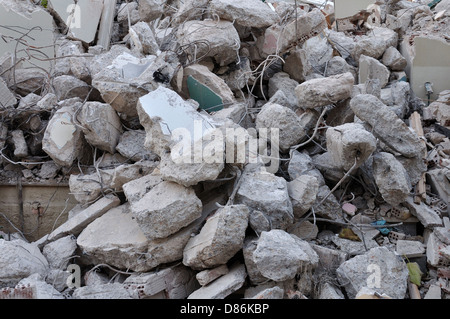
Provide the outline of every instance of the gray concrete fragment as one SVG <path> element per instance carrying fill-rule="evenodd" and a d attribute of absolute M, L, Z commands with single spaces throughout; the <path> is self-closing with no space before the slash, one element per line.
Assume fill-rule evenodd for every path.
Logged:
<path fill-rule="evenodd" d="M 43 256 L 36 244 L 31 244 L 19 239 L 10 241 L 0 239 L 0 263 L 3 265 L 0 270 L 0 287 L 13 287 L 22 279 L 36 273 L 45 276 L 49 269 L 49 265 L 44 255 Z"/>
<path fill-rule="evenodd" d="M 406 157 L 422 157 L 423 151 L 423 145 L 416 133 L 412 132 L 404 122 L 375 96 L 368 94 L 360 94 L 351 99 L 350 106 L 357 117 L 364 121 L 370 126 L 368 130 L 372 132 L 375 136 L 392 149 Z"/>
<path fill-rule="evenodd" d="M 383 88 L 388 84 L 390 76 L 390 72 L 388 68 L 380 62 L 374 58 L 363 55 L 361 55 L 359 61 L 359 84 L 365 83 L 369 80 L 377 80 L 381 88 Z"/>
<path fill-rule="evenodd" d="M 77 118 L 83 128 L 83 132 L 87 142 L 93 146 L 113 154 L 115 151 L 116 146 L 123 131 L 120 119 L 116 112 L 109 104 L 97 102 L 86 102 L 83 106 Z"/>
<path fill-rule="evenodd" d="M 77 108 L 81 106 L 81 103 L 75 103 L 72 107 L 64 106 L 57 111 L 50 120 L 44 134 L 42 142 L 42 150 L 46 152 L 58 165 L 70 167 L 77 158 L 81 157 L 85 144 L 81 129 L 73 123 L 73 116 Z"/>
<path fill-rule="evenodd" d="M 390 29 L 382 27 L 374 27 L 367 35 L 357 38 L 354 48 L 352 52 L 352 57 L 356 60 L 354 61 L 359 61 L 360 55 L 365 55 L 377 59 L 381 58 L 386 49 L 392 46 L 396 47 L 398 43 L 398 34 L 394 31 Z"/>
<path fill-rule="evenodd" d="M 420 201 L 420 204 L 416 204 L 412 196 L 410 196 L 406 199 L 405 203 L 412 215 L 417 217 L 424 227 L 428 228 L 432 228 L 438 226 L 442 226 L 442 220 L 438 214 L 426 204 Z"/>
<path fill-rule="evenodd" d="M 157 43 L 153 32 L 148 23 L 144 22 L 145 21 L 140 21 L 132 26 L 130 30 L 131 41 L 132 45 L 137 52 L 137 54 L 150 55 L 158 55 L 159 47 Z M 138 41 L 138 43 L 134 44 L 134 41 Z"/>
<path fill-rule="evenodd" d="M 275 229 L 268 232 L 262 232 L 258 240 L 256 249 L 253 253 L 253 261 L 258 269 L 264 277 L 276 281 L 282 281 L 294 278 L 297 273 L 302 269 L 309 268 L 315 268 L 319 260 L 318 256 L 308 243 L 300 239 L 294 235 L 291 235 L 282 230 Z"/>
<path fill-rule="evenodd" d="M 28 147 L 24 137 L 24 135 L 22 130 L 15 130 L 11 132 L 12 141 L 14 145 L 14 156 L 18 158 L 23 158 L 28 156 Z"/>
<path fill-rule="evenodd" d="M 244 241 L 245 233 L 248 224 L 249 210 L 245 205 L 234 205 L 232 206 L 227 206 L 218 210 L 213 216 L 208 219 L 198 235 L 192 238 L 187 244 L 184 249 L 183 258 L 183 264 L 194 269 L 201 269 L 210 268 L 224 264 L 242 248 Z"/>
<path fill-rule="evenodd" d="M 236 263 L 230 267 L 229 273 L 219 278 L 208 285 L 204 286 L 190 294 L 186 299 L 223 299 L 228 296 L 242 287 L 244 283 L 247 276 L 246 270 L 244 264 Z"/>
<path fill-rule="evenodd" d="M 76 97 L 78 97 L 84 100 L 87 98 L 90 92 L 90 88 L 87 83 L 78 79 L 73 76 L 67 75 L 62 75 L 54 78 L 52 83 L 55 91 L 55 94 L 60 101 Z"/>
<path fill-rule="evenodd" d="M 182 265 L 176 265 L 153 272 L 137 274 L 129 276 L 123 283 L 125 287 L 130 293 L 134 299 L 157 299 L 161 298 L 168 299 L 184 299 L 190 295 L 199 286 L 195 282 L 194 272 L 190 269 Z"/>
<path fill-rule="evenodd" d="M 42 252 L 47 259 L 49 263 L 50 267 L 57 269 L 65 269 L 70 261 L 70 257 L 73 256 L 76 249 L 77 248 L 75 235 L 68 235 L 70 236 L 63 237 L 48 244 L 43 247 Z"/>
<path fill-rule="evenodd" d="M 391 205 L 395 206 L 405 201 L 408 197 L 412 186 L 407 173 L 403 166 L 391 153 L 381 152 L 373 156 L 373 172 L 376 184 L 384 200 Z"/>
<path fill-rule="evenodd" d="M 167 1 L 165 0 L 144 0 L 141 2 L 139 2 L 139 15 L 141 20 L 147 22 L 149 22 L 161 17 L 164 11 L 164 6 Z"/>
<path fill-rule="evenodd" d="M 237 48 L 239 48 L 235 45 L 240 43 L 239 35 L 232 23 L 232 22 L 224 20 L 219 21 L 207 20 L 203 20 L 199 26 L 199 21 L 188 21 L 183 23 L 177 34 L 178 41 L 181 46 L 185 46 L 191 43 L 199 42 L 199 44 L 195 50 L 197 57 L 211 57 L 221 66 L 227 65 L 237 60 Z M 193 56 L 195 53 L 193 47 L 192 52 L 188 52 Z M 201 44 L 203 43 L 207 43 L 209 45 Z"/>
<path fill-rule="evenodd" d="M 117 152 L 118 152 L 123 156 L 132 160 L 136 162 L 142 160 L 154 160 L 158 158 L 157 155 L 148 150 L 144 147 L 146 134 L 144 130 L 130 130 L 124 132 L 120 137 L 119 141 L 116 147 Z"/>
<path fill-rule="evenodd" d="M 279 18 L 275 12 L 271 10 L 269 6 L 257 0 L 244 1 L 232 0 L 213 0 L 210 4 L 212 10 L 214 10 L 223 20 L 234 21 L 238 24 L 246 27 L 265 28 L 278 22 Z"/>
<path fill-rule="evenodd" d="M 441 287 L 437 285 L 431 285 L 424 297 L 423 299 L 441 299 Z"/>
<path fill-rule="evenodd" d="M 13 106 L 17 103 L 17 100 L 7 86 L 4 80 L 0 78 L 0 109 L 5 109 L 9 108 Z"/>
<path fill-rule="evenodd" d="M 154 174 L 150 174 L 131 181 L 123 185 L 123 190 L 126 197 L 128 201 L 132 205 L 137 202 L 147 193 L 154 187 L 163 181 L 162 176 L 158 174 L 152 175 Z"/>
<path fill-rule="evenodd" d="M 316 200 L 316 197 L 319 189 L 319 185 L 318 180 L 314 176 L 306 175 L 301 175 L 296 178 L 288 183 L 288 191 L 291 201 L 293 208 L 294 217 L 299 218 L 303 216 L 312 206 Z"/>
<path fill-rule="evenodd" d="M 247 205 L 250 210 L 250 217 L 254 211 L 261 211 L 269 219 L 273 229 L 286 229 L 293 221 L 293 215 L 292 204 L 289 197 L 286 181 L 282 178 L 275 176 L 274 174 L 263 171 L 249 172 L 244 172 L 241 178 L 241 183 L 236 195 L 236 203 L 241 203 Z"/>
<path fill-rule="evenodd" d="M 350 97 L 354 82 L 354 76 L 349 72 L 323 78 L 313 79 L 302 83 L 295 89 L 295 93 L 298 99 L 298 106 L 302 108 L 316 108 L 334 103 L 340 100 L 344 100 Z"/>
<path fill-rule="evenodd" d="M 290 78 L 288 73 L 282 72 L 278 72 L 269 79 L 269 83 L 268 94 L 271 99 L 280 89 L 284 93 L 287 99 L 288 104 L 283 104 L 281 105 L 286 106 L 295 111 L 298 107 L 298 102 L 297 98 L 295 94 L 295 89 L 299 84 L 299 82 L 295 80 Z"/>
<path fill-rule="evenodd" d="M 201 286 L 204 286 L 208 284 L 221 276 L 226 275 L 229 271 L 229 270 L 226 264 L 218 266 L 212 269 L 206 269 L 197 273 L 196 276 L 197 281 L 198 281 Z"/>
<path fill-rule="evenodd" d="M 80 287 L 75 289 L 72 295 L 72 299 L 132 299 L 130 294 L 123 284 L 117 283 L 108 283 L 104 284 L 90 286 L 86 286 Z"/>
<path fill-rule="evenodd" d="M 425 252 L 425 248 L 423 244 L 422 243 L 418 241 L 404 240 L 398 240 L 396 244 L 396 253 L 401 256 L 405 256 L 406 258 L 410 258 L 419 257 L 423 256 Z"/>
<path fill-rule="evenodd" d="M 195 220 L 201 215 L 202 203 L 195 194 L 194 190 L 172 182 L 164 181 L 153 188 L 137 202 L 131 206 L 132 212 L 146 237 L 150 239 L 163 238 L 175 233 Z"/>
<path fill-rule="evenodd" d="M 291 179 L 294 180 L 302 175 L 307 175 L 312 176 L 316 178 L 320 186 L 325 185 L 325 180 L 321 173 L 315 166 L 310 156 L 305 152 L 299 152 L 295 150 L 292 153 L 291 159 L 288 166 L 288 173 Z"/>
<path fill-rule="evenodd" d="M 356 295 L 363 287 L 367 287 L 373 289 L 381 294 L 385 294 L 395 299 L 404 299 L 407 289 L 407 282 L 409 273 L 405 263 L 396 255 L 385 247 L 377 247 L 371 249 L 362 255 L 356 256 L 345 262 L 337 269 L 337 277 L 341 285 L 343 285 L 349 298 L 353 299 Z"/>
<path fill-rule="evenodd" d="M 254 285 L 260 284 L 266 282 L 267 278 L 262 275 L 253 259 L 253 254 L 257 247 L 258 241 L 258 237 L 247 236 L 244 241 L 243 252 L 244 260 L 250 282 Z"/>
<path fill-rule="evenodd" d="M 381 60 L 385 66 L 389 67 L 391 70 L 396 71 L 402 71 L 406 68 L 407 64 L 407 61 L 398 50 L 394 47 L 390 47 L 388 48 L 387 48 L 383 55 L 382 60 Z"/>
<path fill-rule="evenodd" d="M 36 273 L 23 279 L 18 283 L 16 287 L 20 289 L 19 287 L 29 287 L 33 290 L 34 294 L 33 299 L 65 299 L 63 295 L 50 284 L 44 281 L 44 277 L 42 274 Z"/>
<path fill-rule="evenodd" d="M 110 209 L 119 205 L 120 201 L 117 197 L 113 196 L 103 197 L 93 204 L 86 208 L 75 216 L 64 223 L 53 231 L 48 235 L 44 236 L 42 241 L 44 244 L 53 241 L 72 234 L 72 235 L 76 236 L 81 233 L 82 230 L 93 221 L 104 214 Z"/>
<path fill-rule="evenodd" d="M 263 129 L 268 129 L 275 128 L 279 129 L 279 147 L 282 152 L 288 151 L 290 147 L 299 143 L 306 135 L 306 133 L 300 122 L 300 118 L 288 107 L 272 103 L 266 103 L 258 114 L 256 120 L 256 128 L 260 130 Z M 272 147 L 275 143 L 272 140 Z"/>
<path fill-rule="evenodd" d="M 345 170 L 348 171 L 355 165 L 355 169 L 364 163 L 375 150 L 376 148 L 376 139 L 370 132 L 366 131 L 361 124 L 353 123 L 347 123 L 345 124 L 327 129 L 326 135 L 327 141 L 327 149 L 331 156 L 331 159 Z"/>
<path fill-rule="evenodd" d="M 318 297 L 318 299 L 345 299 L 345 298 L 342 292 L 335 286 L 327 282 L 325 282 L 321 287 L 320 293 Z"/>

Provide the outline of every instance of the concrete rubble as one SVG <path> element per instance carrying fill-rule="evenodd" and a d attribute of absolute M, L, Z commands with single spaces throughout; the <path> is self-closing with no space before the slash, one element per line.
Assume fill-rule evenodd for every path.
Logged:
<path fill-rule="evenodd" d="M 364 1 L 343 10 L 339 1 L 321 1 L 154 0 L 124 1 L 94 0 L 31 2 L 4 0 L 0 5 L 0 158 L 0 192 L 6 191 L 0 202 L 0 299 L 417 299 L 450 299 L 450 111 L 450 84 L 448 58 L 450 15 L 449 1 L 398 0 Z M 26 187 L 54 188 L 56 192 L 47 199 L 40 190 L 31 201 Z M 17 37 L 14 21 L 23 24 L 23 37 Z M 12 186 L 18 195 L 13 199 L 7 189 Z M 412 266 L 420 267 L 419 279 Z"/>

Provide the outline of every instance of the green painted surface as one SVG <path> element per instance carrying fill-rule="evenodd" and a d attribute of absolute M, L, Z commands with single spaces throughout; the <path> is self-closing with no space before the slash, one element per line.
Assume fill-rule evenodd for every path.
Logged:
<path fill-rule="evenodd" d="M 212 91 L 210 88 L 199 82 L 193 77 L 189 76 L 187 79 L 187 85 L 190 97 L 199 103 L 201 109 L 205 110 L 208 112 L 214 112 L 223 109 L 223 102 L 222 98 Z"/>

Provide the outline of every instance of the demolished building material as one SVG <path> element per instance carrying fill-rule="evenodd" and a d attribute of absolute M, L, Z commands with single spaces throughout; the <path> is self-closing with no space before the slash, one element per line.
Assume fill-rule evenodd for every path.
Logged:
<path fill-rule="evenodd" d="M 2 0 L 0 6 L 0 134 L 0 258 L 0 299 L 199 299 L 351 299 L 449 299 L 450 225 L 450 95 L 446 30 L 450 25 L 449 1 L 404 0 L 366 1 L 190 0 L 178 1 L 156 0 L 86 0 L 36 1 Z"/>

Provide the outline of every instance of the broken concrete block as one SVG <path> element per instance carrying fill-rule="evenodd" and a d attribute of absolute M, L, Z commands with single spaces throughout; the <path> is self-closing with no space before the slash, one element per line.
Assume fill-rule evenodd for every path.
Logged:
<path fill-rule="evenodd" d="M 245 300 L 246 299 L 254 299 L 258 300 L 265 299 L 283 299 L 284 297 L 284 289 L 281 288 L 277 286 L 275 286 L 271 288 L 267 288 L 263 290 L 262 290 L 254 295 L 250 296 L 244 295 Z"/>
<path fill-rule="evenodd" d="M 93 146 L 113 154 L 123 131 L 120 119 L 116 112 L 109 104 L 89 101 L 84 104 L 81 109 L 77 118 L 80 124 L 83 128 L 83 132 L 87 142 Z"/>
<path fill-rule="evenodd" d="M 442 220 L 438 214 L 426 204 L 420 201 L 420 204 L 416 204 L 411 196 L 406 199 L 405 204 L 408 208 L 411 214 L 417 217 L 424 227 L 428 228 L 432 228 L 438 226 L 442 226 Z"/>
<path fill-rule="evenodd" d="M 183 258 L 183 264 L 194 269 L 200 269 L 211 268 L 226 263 L 232 257 L 242 248 L 246 230 L 248 225 L 249 211 L 245 205 L 234 205 L 232 206 L 226 206 L 218 210 L 213 216 L 208 219 L 198 235 L 192 238 L 187 244 L 184 249 Z"/>
<path fill-rule="evenodd" d="M 391 153 L 381 152 L 373 156 L 373 172 L 376 184 L 384 200 L 391 205 L 396 206 L 405 201 L 408 197 L 412 186 L 407 173 L 403 166 Z"/>
<path fill-rule="evenodd" d="M 148 240 L 143 233 L 129 210 L 127 204 L 110 209 L 92 222 L 81 232 L 77 239 L 77 245 L 81 248 L 84 253 L 88 254 L 93 263 L 106 263 L 119 268 L 128 269 L 135 271 L 149 271 L 152 267 L 148 266 L 145 258 L 138 258 L 143 254 L 147 253 Z"/>
<path fill-rule="evenodd" d="M 178 129 L 181 136 L 191 146 L 195 140 L 201 139 L 203 132 L 215 128 L 211 121 L 206 118 L 194 109 L 188 102 L 183 100 L 177 93 L 169 89 L 160 86 L 159 88 L 140 98 L 137 104 L 137 110 L 141 125 L 145 128 L 146 134 L 145 147 L 154 152 L 160 156 L 169 149 L 172 132 Z"/>
<path fill-rule="evenodd" d="M 393 83 L 388 87 L 381 89 L 380 94 L 380 100 L 394 111 L 399 118 L 404 118 L 407 112 L 409 107 L 410 95 L 410 86 L 408 82 L 402 81 L 398 81 Z"/>
<path fill-rule="evenodd" d="M 431 285 L 424 297 L 423 299 L 441 299 L 441 287 L 437 285 Z"/>
<path fill-rule="evenodd" d="M 315 36 L 321 32 L 326 28 L 326 23 L 325 16 L 319 9 L 315 8 L 309 12 L 298 15 L 297 20 L 291 21 L 286 25 L 281 26 L 277 24 L 275 24 L 265 30 L 264 36 L 259 41 L 259 50 L 264 57 L 284 51 L 310 38 Z M 296 25 L 301 27 L 296 28 Z"/>
<path fill-rule="evenodd" d="M 42 243 L 46 243 L 54 241 L 66 236 L 71 235 L 77 236 L 88 225 L 93 221 L 104 214 L 110 209 L 119 205 L 120 201 L 117 197 L 113 196 L 104 197 L 99 200 L 82 211 L 75 216 L 64 223 L 49 234 L 43 237 Z"/>
<path fill-rule="evenodd" d="M 335 269 L 348 259 L 348 254 L 339 250 L 329 248 L 315 244 L 310 245 L 318 255 L 320 260 L 319 264 L 315 270 L 319 273 L 323 271 L 327 272 L 331 269 Z M 334 234 L 331 235 L 335 238 Z"/>
<path fill-rule="evenodd" d="M 314 212 L 317 214 L 326 218 L 338 221 L 344 221 L 342 217 L 342 209 L 339 203 L 334 194 L 330 194 L 330 188 L 326 185 L 322 185 L 324 186 L 319 186 L 319 190 L 317 194 L 316 201 L 313 206 Z"/>
<path fill-rule="evenodd" d="M 53 285 L 45 282 L 44 278 L 45 276 L 39 273 L 35 273 L 21 280 L 16 286 L 16 288 L 29 287 L 33 292 L 33 299 L 65 299 L 61 293 L 55 289 Z"/>
<path fill-rule="evenodd" d="M 128 277 L 123 283 L 125 287 L 135 299 L 156 299 L 160 298 L 167 299 L 184 299 L 196 289 L 198 285 L 195 284 L 195 279 L 194 272 L 190 269 L 182 265 L 176 265 L 164 269 L 149 273 L 134 274 Z"/>
<path fill-rule="evenodd" d="M 55 93 L 59 101 L 60 101 L 76 97 L 78 97 L 84 100 L 87 98 L 90 92 L 90 88 L 87 83 L 69 75 L 60 75 L 62 76 L 55 77 L 52 82 L 54 89 L 55 89 Z"/>
<path fill-rule="evenodd" d="M 120 283 L 108 283 L 96 285 L 79 287 L 75 289 L 72 295 L 72 299 L 132 299 L 130 292 L 126 289 L 124 285 Z"/>
<path fill-rule="evenodd" d="M 130 130 L 124 132 L 120 137 L 116 149 L 121 155 L 135 162 L 142 160 L 154 160 L 158 158 L 158 156 L 145 148 L 144 146 L 145 142 L 145 137 L 146 135 L 145 130 Z"/>
<path fill-rule="evenodd" d="M 423 145 L 417 134 L 411 131 L 407 125 L 392 111 L 377 98 L 375 96 L 368 94 L 360 94 L 351 99 L 350 106 L 356 116 L 370 125 L 370 131 L 385 144 L 395 151 L 406 157 L 422 157 L 423 151 Z"/>
<path fill-rule="evenodd" d="M 319 188 L 319 183 L 316 177 L 308 175 L 300 175 L 292 181 L 288 182 L 288 191 L 291 201 L 293 208 L 293 213 L 295 218 L 299 218 L 303 216 L 312 206 L 316 200 L 316 198 Z"/>
<path fill-rule="evenodd" d="M 425 248 L 423 244 L 422 243 L 418 241 L 404 240 L 398 240 L 396 243 L 396 253 L 401 256 L 403 257 L 410 258 L 419 257 L 423 256 L 425 252 Z"/>
<path fill-rule="evenodd" d="M 387 48 L 383 55 L 382 60 L 383 64 L 391 69 L 391 70 L 396 71 L 402 71 L 406 68 L 407 64 L 406 60 L 402 55 L 394 46 Z"/>
<path fill-rule="evenodd" d="M 20 68 L 22 69 L 16 69 L 14 74 L 15 76 L 15 83 L 14 81 L 15 88 L 15 92 L 23 96 L 31 93 L 40 94 L 43 88 L 48 81 L 48 77 L 46 73 L 42 70 L 34 68 L 26 69 Z M 8 85 L 11 86 L 11 84 Z"/>
<path fill-rule="evenodd" d="M 340 165 L 344 170 L 348 171 L 356 162 L 356 166 L 355 168 L 363 164 L 376 149 L 376 139 L 372 134 L 364 129 L 363 125 L 355 123 L 347 123 L 339 126 L 328 128 L 326 132 L 327 144 L 327 149 L 331 156 L 332 160 Z"/>
<path fill-rule="evenodd" d="M 15 130 L 11 132 L 12 141 L 14 145 L 14 156 L 18 158 L 23 158 L 28 156 L 28 147 L 22 130 Z"/>
<path fill-rule="evenodd" d="M 236 195 L 236 203 L 241 203 L 247 205 L 250 210 L 250 218 L 254 211 L 261 211 L 268 219 L 273 229 L 284 229 L 293 222 L 293 213 L 292 204 L 289 197 L 286 180 L 264 171 L 244 172 L 241 178 L 241 183 Z"/>
<path fill-rule="evenodd" d="M 356 79 L 356 72 L 354 67 L 350 66 L 344 58 L 340 56 L 335 56 L 329 60 L 327 65 L 326 70 L 325 76 L 329 76 L 341 74 L 349 72 L 351 72 Z"/>
<path fill-rule="evenodd" d="M 359 61 L 360 56 L 365 55 L 377 59 L 381 58 L 386 49 L 392 46 L 396 47 L 398 43 L 398 34 L 394 31 L 390 29 L 381 27 L 374 27 L 367 35 L 357 38 L 353 51 L 352 56 L 355 60 L 355 61 Z"/>
<path fill-rule="evenodd" d="M 44 134 L 42 142 L 42 150 L 46 152 L 58 165 L 70 167 L 76 159 L 82 156 L 82 152 L 84 148 L 85 144 L 81 129 L 73 123 L 73 116 L 77 109 L 81 106 L 81 102 L 76 102 L 72 107 L 64 106 L 57 111 L 50 120 Z"/>
<path fill-rule="evenodd" d="M 131 208 L 133 214 L 146 237 L 150 239 L 160 238 L 164 238 L 176 232 L 189 224 L 196 219 L 201 216 L 202 203 L 195 194 L 194 190 L 172 182 L 164 181 L 153 188 L 137 202 Z"/>
<path fill-rule="evenodd" d="M 131 181 L 123 185 L 123 190 L 126 197 L 128 201 L 132 205 L 137 202 L 147 193 L 154 187 L 163 181 L 162 177 L 158 173 L 158 175 L 149 174 L 139 178 Z"/>
<path fill-rule="evenodd" d="M 306 51 L 302 49 L 296 49 L 291 52 L 286 58 L 283 67 L 283 71 L 289 74 L 291 78 L 299 83 L 305 82 L 307 76 L 311 73 L 312 67 L 309 62 L 307 56 Z"/>
<path fill-rule="evenodd" d="M 141 20 L 146 22 L 150 22 L 160 17 L 164 12 L 164 6 L 166 2 L 166 0 L 145 0 L 141 2 L 139 2 L 139 15 Z"/>
<path fill-rule="evenodd" d="M 339 283 L 343 285 L 349 298 L 354 299 L 361 288 L 366 287 L 373 289 L 377 292 L 386 294 L 394 299 L 404 299 L 407 289 L 407 284 L 409 273 L 405 263 L 396 255 L 385 247 L 377 247 L 371 249 L 365 253 L 354 257 L 345 262 L 336 270 Z"/>
<path fill-rule="evenodd" d="M 22 279 L 36 273 L 45 276 L 49 269 L 49 265 L 44 255 L 43 256 L 36 244 L 31 244 L 19 239 L 8 241 L 0 238 L 0 261 L 3 266 L 0 270 L 0 287 L 13 287 Z"/>
<path fill-rule="evenodd" d="M 253 253 L 253 260 L 256 266 L 263 276 L 274 281 L 282 281 L 294 278 L 299 271 L 308 267 L 312 268 L 316 267 L 319 261 L 318 255 L 314 251 L 307 242 L 300 239 L 294 235 L 291 235 L 282 230 L 274 229 L 268 232 L 262 232 L 258 240 L 256 249 Z"/>
<path fill-rule="evenodd" d="M 190 294 L 186 299 L 223 299 L 228 296 L 242 287 L 244 283 L 247 276 L 246 270 L 244 264 L 236 263 L 230 267 L 228 274 L 222 276 L 214 281 L 208 285 L 204 286 Z"/>
<path fill-rule="evenodd" d="M 65 270 L 70 260 L 70 257 L 73 256 L 75 251 L 77 247 L 76 240 L 75 236 L 69 235 L 70 236 L 63 237 L 48 244 L 43 247 L 42 252 L 48 261 L 51 268 L 60 269 Z"/>
<path fill-rule="evenodd" d="M 188 54 L 191 60 L 194 60 L 200 58 L 211 57 L 221 66 L 227 65 L 236 61 L 240 42 L 239 34 L 234 27 L 232 22 L 224 20 L 219 21 L 207 20 L 203 20 L 199 25 L 199 21 L 188 21 L 183 23 L 177 34 L 178 41 L 180 46 L 189 48 Z M 189 45 L 193 43 L 197 43 L 196 47 Z"/>
<path fill-rule="evenodd" d="M 270 103 L 266 103 L 258 114 L 256 120 L 256 129 L 264 129 L 275 128 L 279 129 L 279 147 L 282 152 L 285 152 L 289 150 L 291 146 L 298 144 L 306 135 L 305 129 L 301 126 L 300 119 L 294 111 L 287 107 L 278 104 Z M 272 145 L 275 145 L 274 141 L 272 141 Z"/>
<path fill-rule="evenodd" d="M 139 22 L 140 18 L 138 7 L 138 3 L 134 2 L 131 2 L 127 3 L 122 3 L 119 8 L 118 10 L 117 17 L 117 21 L 122 24 L 128 25 L 129 22 L 132 26 L 133 25 Z M 130 21 L 128 20 L 130 17 Z"/>
<path fill-rule="evenodd" d="M 0 78 L 0 108 L 3 110 L 9 108 L 13 106 L 17 103 L 17 100 L 7 86 L 4 80 Z"/>
<path fill-rule="evenodd" d="M 297 223 L 292 226 L 287 230 L 289 233 L 294 235 L 301 239 L 305 240 L 309 240 L 314 239 L 317 237 L 318 233 L 318 226 L 312 223 L 307 220 L 306 220 L 297 225 Z"/>
<path fill-rule="evenodd" d="M 198 281 L 201 286 L 204 286 L 208 284 L 221 276 L 226 275 L 229 271 L 229 270 L 226 264 L 218 266 L 212 269 L 206 269 L 197 273 L 196 276 L 197 281 Z"/>
<path fill-rule="evenodd" d="M 307 175 L 312 176 L 316 178 L 320 186 L 325 185 L 325 181 L 321 173 L 314 165 L 313 161 L 309 155 L 305 152 L 299 152 L 295 150 L 292 153 L 291 159 L 288 166 L 288 173 L 291 179 L 294 180 L 302 175 Z"/>
<path fill-rule="evenodd" d="M 159 47 L 157 43 L 153 32 L 149 25 L 145 21 L 140 21 L 132 26 L 129 33 L 131 37 L 132 49 L 134 45 L 134 50 L 137 50 L 136 54 L 151 55 L 157 55 L 158 51 L 159 51 Z M 138 41 L 138 45 L 134 44 L 134 41 Z M 141 47 L 142 51 L 137 48 Z M 133 38 L 135 34 L 136 39 Z"/>
<path fill-rule="evenodd" d="M 282 104 L 288 107 L 295 111 L 298 107 L 298 103 L 297 98 L 295 94 L 295 88 L 300 84 L 295 80 L 290 78 L 288 73 L 282 72 L 278 72 L 269 79 L 269 85 L 268 94 L 271 99 L 277 91 L 281 90 L 285 95 L 289 104 Z"/>
<path fill-rule="evenodd" d="M 358 241 L 354 241 L 349 239 L 337 237 L 332 237 L 332 241 L 335 246 L 342 252 L 346 254 L 351 257 L 363 254 L 366 252 L 366 246 L 368 250 L 369 249 L 377 247 L 379 247 L 378 243 L 374 240 L 370 239 L 371 240 L 365 239 L 365 244 L 361 241 L 363 240 Z"/>
<path fill-rule="evenodd" d="M 234 0 L 214 0 L 210 2 L 211 9 L 222 19 L 235 22 L 240 25 L 247 27 L 262 28 L 268 27 L 278 22 L 279 18 L 278 16 L 268 5 L 257 0 L 244 1 Z"/>
<path fill-rule="evenodd" d="M 330 283 L 326 282 L 322 285 L 321 284 L 320 294 L 318 295 L 318 299 L 345 299 L 344 295 L 343 294 L 336 286 Z"/>
<path fill-rule="evenodd" d="M 366 83 L 369 79 L 373 81 L 377 80 L 381 88 L 385 87 L 389 81 L 390 76 L 390 72 L 387 67 L 377 60 L 369 56 L 361 55 L 359 61 L 359 84 Z"/>
<path fill-rule="evenodd" d="M 298 106 L 301 108 L 316 108 L 338 102 L 339 100 L 343 100 L 349 98 L 354 84 L 354 76 L 349 72 L 324 78 L 313 79 L 302 83 L 295 89 L 295 93 L 298 99 Z"/>
<path fill-rule="evenodd" d="M 267 278 L 262 275 L 255 262 L 253 259 L 253 254 L 257 247 L 258 237 L 247 236 L 244 241 L 243 252 L 244 260 L 250 282 L 254 285 L 260 284 L 266 282 Z"/>
<path fill-rule="evenodd" d="M 426 252 L 427 260 L 428 264 L 429 264 L 434 267 L 437 267 L 442 266 L 445 258 L 441 253 L 441 251 L 448 245 L 446 245 L 441 241 L 439 239 L 433 232 L 429 236 L 427 240 Z"/>

